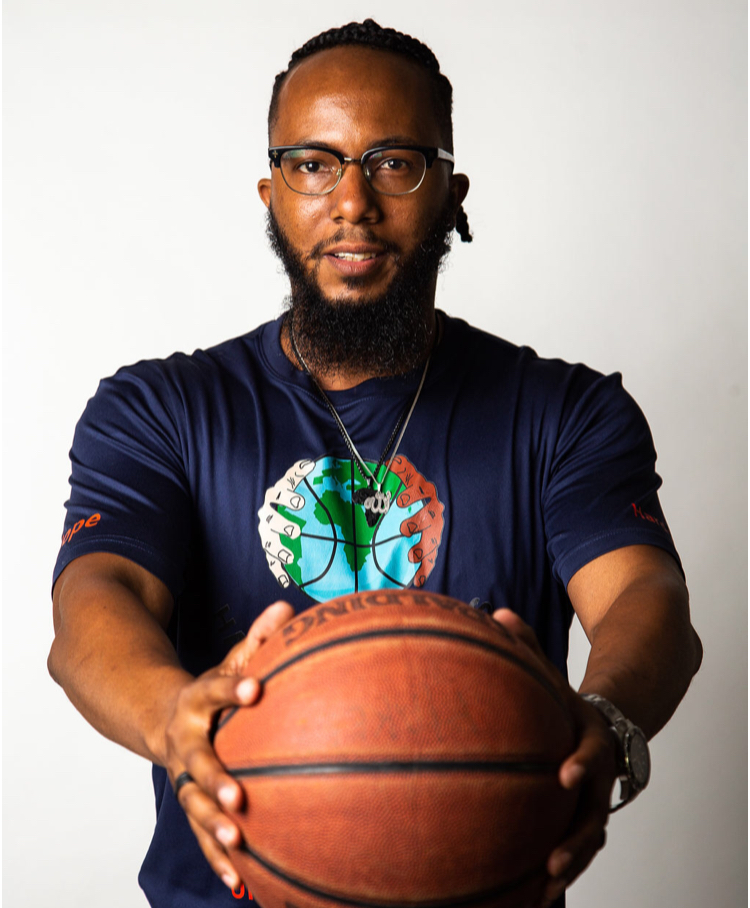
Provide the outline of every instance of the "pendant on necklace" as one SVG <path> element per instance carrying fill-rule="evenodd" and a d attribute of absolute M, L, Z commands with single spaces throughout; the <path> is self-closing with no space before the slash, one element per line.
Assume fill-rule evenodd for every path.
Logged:
<path fill-rule="evenodd" d="M 391 502 L 391 491 L 384 492 L 368 487 L 358 489 L 353 493 L 352 498 L 354 503 L 362 505 L 365 512 L 365 516 L 368 526 L 372 527 L 376 525 L 380 517 L 388 513 Z"/>

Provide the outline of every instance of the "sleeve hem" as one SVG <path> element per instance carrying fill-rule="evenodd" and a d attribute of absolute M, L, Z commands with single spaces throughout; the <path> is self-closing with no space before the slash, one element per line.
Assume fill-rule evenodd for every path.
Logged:
<path fill-rule="evenodd" d="M 573 575 L 581 568 L 598 557 L 620 548 L 638 544 L 652 545 L 667 551 L 675 560 L 684 578 L 684 570 L 678 554 L 670 537 L 657 530 L 641 529 L 637 531 L 630 530 L 609 532 L 586 541 L 568 553 L 555 564 L 554 572 L 561 581 L 566 589 Z"/>
<path fill-rule="evenodd" d="M 52 584 L 53 588 L 62 571 L 74 560 L 84 555 L 100 552 L 120 555 L 132 561 L 151 573 L 165 584 L 175 600 L 182 591 L 183 584 L 182 571 L 175 565 L 166 560 L 163 555 L 140 540 L 108 535 L 104 535 L 91 539 L 81 541 L 71 547 L 69 543 L 59 554 L 54 570 Z"/>

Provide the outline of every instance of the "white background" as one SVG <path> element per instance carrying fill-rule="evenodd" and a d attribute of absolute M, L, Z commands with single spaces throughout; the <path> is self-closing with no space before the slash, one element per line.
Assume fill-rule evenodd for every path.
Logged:
<path fill-rule="evenodd" d="M 653 742 L 653 783 L 647 794 L 611 820 L 609 846 L 569 896 L 570 907 L 731 908 L 745 903 L 746 717 L 746 9 L 740 0 L 519 0 L 331 4 L 242 0 L 7 0 L 4 5 L 5 229 L 5 880 L 8 906 L 145 906 L 135 878 L 154 823 L 149 766 L 91 730 L 45 673 L 51 638 L 50 577 L 62 527 L 73 426 L 101 377 L 127 362 L 218 343 L 278 314 L 286 286 L 265 243 L 263 211 L 254 186 L 266 170 L 265 116 L 272 81 L 295 47 L 323 29 L 369 15 L 423 39 L 434 49 L 455 89 L 455 145 L 459 168 L 473 179 L 466 207 L 476 240 L 470 247 L 457 242 L 439 288 L 439 306 L 515 342 L 608 372 L 618 370 L 650 419 L 665 483 L 661 499 L 687 572 L 695 624 L 705 642 L 705 665 L 672 723 Z M 579 679 L 585 652 L 579 633 L 573 637 L 572 676 Z"/>

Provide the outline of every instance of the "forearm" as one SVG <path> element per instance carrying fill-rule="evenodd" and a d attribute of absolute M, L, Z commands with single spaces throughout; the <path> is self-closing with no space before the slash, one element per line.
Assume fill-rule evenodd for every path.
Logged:
<path fill-rule="evenodd" d="M 610 700 L 650 738 L 662 728 L 673 714 L 700 665 L 702 654 L 701 643 L 690 622 L 686 588 L 679 575 L 664 573 L 634 579 L 619 595 L 590 632 L 591 650 L 580 692 L 600 694 Z"/>
<path fill-rule="evenodd" d="M 180 691 L 193 677 L 181 668 L 175 651 L 164 630 L 133 589 L 118 579 L 96 577 L 67 579 L 64 574 L 56 591 L 56 634 L 48 661 L 49 673 L 63 688 L 74 705 L 95 728 L 107 737 L 152 761 L 163 765 L 165 758 L 164 732 Z"/>

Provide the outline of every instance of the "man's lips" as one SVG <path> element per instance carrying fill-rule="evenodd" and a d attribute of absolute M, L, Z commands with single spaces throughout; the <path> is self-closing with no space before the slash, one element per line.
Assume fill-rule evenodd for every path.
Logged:
<path fill-rule="evenodd" d="M 349 276 L 370 274 L 380 268 L 385 261 L 388 253 L 384 247 L 368 244 L 345 243 L 347 244 L 338 244 L 328 249 L 323 253 L 322 258 L 339 273 Z"/>

